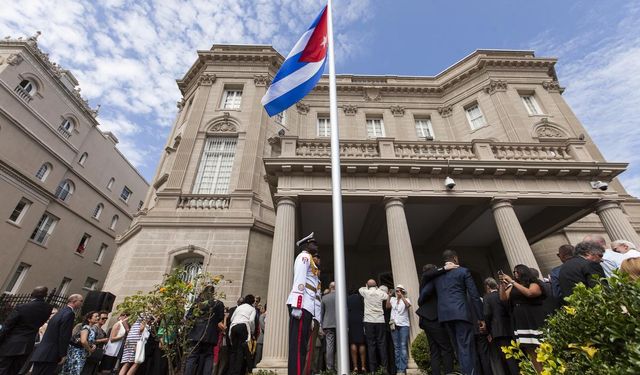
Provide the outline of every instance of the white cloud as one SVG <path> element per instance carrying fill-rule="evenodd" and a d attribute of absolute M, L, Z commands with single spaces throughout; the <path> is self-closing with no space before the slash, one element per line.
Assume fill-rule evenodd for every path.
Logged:
<path fill-rule="evenodd" d="M 564 40 L 553 38 L 553 31 L 546 31 L 540 34 L 532 44 L 538 55 L 554 55 L 559 57 L 558 73 L 561 84 L 567 87 L 564 96 L 608 161 L 617 162 L 630 162 L 629 169 L 621 177 L 623 184 L 630 194 L 640 197 L 640 155 L 637 151 L 640 147 L 640 129 L 637 112 L 640 107 L 640 20 L 640 5 L 629 4 L 621 12 L 620 20 L 603 17 L 595 17 L 595 10 L 586 15 L 583 24 L 585 30 L 575 37 Z"/>
<path fill-rule="evenodd" d="M 56 0 L 55 5 L 45 0 L 4 1 L 0 15 L 0 35 L 29 36 L 40 30 L 39 46 L 51 55 L 52 60 L 73 72 L 80 82 L 82 92 L 93 105 L 102 104 L 100 120 L 103 129 L 113 130 L 120 139 L 119 149 L 137 166 L 145 166 L 143 172 L 149 179 L 159 155 L 148 152 L 148 139 L 141 138 L 145 133 L 157 135 L 159 126 L 164 133 L 176 114 L 175 102 L 181 97 L 174 80 L 182 77 L 194 61 L 197 49 L 209 49 L 213 43 L 249 43 L 272 44 L 284 55 L 321 9 L 324 0 L 147 0 L 143 1 L 109 0 L 98 2 L 87 0 Z M 343 57 L 337 63 L 349 58 L 346 52 L 357 54 L 353 40 L 360 40 L 362 31 L 353 26 L 370 15 L 371 0 L 354 0 L 336 3 L 336 25 L 341 30 L 351 29 L 356 36 L 340 37 L 338 49 Z M 151 146 L 161 150 L 163 139 Z"/>

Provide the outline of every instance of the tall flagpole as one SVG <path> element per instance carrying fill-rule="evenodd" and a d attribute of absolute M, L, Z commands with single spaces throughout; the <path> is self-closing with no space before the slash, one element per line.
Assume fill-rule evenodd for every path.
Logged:
<path fill-rule="evenodd" d="M 334 279 L 336 287 L 337 345 L 338 375 L 349 375 L 348 331 L 347 319 L 346 286 L 343 226 L 340 157 L 340 151 L 337 115 L 337 93 L 336 86 L 332 10 L 332 0 L 328 0 L 327 9 L 329 75 L 330 111 L 331 137 L 331 160 L 332 194 L 333 236 L 334 262 Z"/>

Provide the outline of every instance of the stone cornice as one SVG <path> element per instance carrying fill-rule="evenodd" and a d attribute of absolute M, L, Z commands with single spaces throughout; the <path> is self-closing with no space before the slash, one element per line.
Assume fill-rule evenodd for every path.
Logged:
<path fill-rule="evenodd" d="M 93 125 L 98 125 L 96 118 L 98 114 L 99 107 L 95 109 L 90 107 L 88 101 L 81 96 L 79 88 L 71 89 L 66 86 L 62 81 L 63 76 L 67 76 L 68 80 L 77 85 L 77 82 L 70 72 L 59 65 L 51 61 L 48 54 L 42 51 L 37 44 L 37 38 L 42 33 L 38 32 L 34 35 L 25 39 L 21 37 L 17 38 L 8 37 L 0 42 L 0 46 L 5 47 L 15 47 L 22 48 L 30 53 L 35 59 L 58 85 L 86 116 Z M 17 55 L 12 62 L 10 59 L 7 63 L 14 65 L 21 63 L 22 59 Z"/>

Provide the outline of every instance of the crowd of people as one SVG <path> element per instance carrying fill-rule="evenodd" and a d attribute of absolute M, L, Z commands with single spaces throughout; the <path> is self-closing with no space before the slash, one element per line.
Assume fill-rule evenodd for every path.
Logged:
<path fill-rule="evenodd" d="M 497 278 L 488 277 L 483 281 L 484 296 L 478 291 L 469 270 L 461 266 L 457 253 L 448 249 L 442 255 L 443 267 L 427 264 L 422 269 L 418 302 L 411 301 L 403 284 L 391 289 L 372 280 L 348 295 L 348 330 L 351 370 L 357 372 L 407 373 L 411 314 L 417 314 L 420 328 L 425 332 L 429 344 L 431 372 L 435 375 L 454 373 L 456 361 L 462 374 L 518 375 L 518 364 L 512 359 L 507 359 L 501 349 L 515 339 L 539 371 L 534 349 L 540 344 L 544 320 L 562 305 L 578 283 L 593 287 L 618 269 L 633 279 L 640 279 L 640 254 L 633 243 L 623 240 L 613 241 L 609 249 L 603 236 L 588 236 L 575 246 L 561 245 L 557 254 L 562 264 L 551 271 L 548 278 L 541 278 L 537 269 L 521 264 L 515 266 L 512 272 L 498 271 Z M 0 375 L 31 374 L 39 375 L 152 374 L 167 374 L 170 365 L 161 348 L 175 342 L 175 333 L 154 324 L 154 318 L 143 314 L 130 324 L 129 316 L 123 312 L 109 329 L 105 326 L 110 314 L 106 311 L 91 311 L 74 327 L 77 312 L 83 304 L 83 296 L 75 294 L 70 296 L 67 305 L 58 310 L 46 303 L 47 287 L 36 287 L 29 302 L 16 307 L 0 328 Z M 188 375 L 245 375 L 261 361 L 265 327 L 268 322 L 268 313 L 259 296 L 247 295 L 237 300 L 236 306 L 226 307 L 215 296 L 214 286 L 206 286 L 184 316 L 191 322 L 183 374 Z M 292 298 L 296 305 L 289 304 L 293 323 L 309 320 L 309 332 L 291 329 L 299 338 L 306 335 L 302 343 L 304 359 L 297 358 L 298 374 L 315 374 L 336 369 L 336 295 L 333 281 L 324 291 L 319 289 L 319 272 L 310 272 L 312 280 L 305 279 L 301 293 L 311 295 L 312 307 L 305 307 L 302 298 Z M 309 254 L 310 269 L 317 269 L 320 263 L 319 254 Z"/>

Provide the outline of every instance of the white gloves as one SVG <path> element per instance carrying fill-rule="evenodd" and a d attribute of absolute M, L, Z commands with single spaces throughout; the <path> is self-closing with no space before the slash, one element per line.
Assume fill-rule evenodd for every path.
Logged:
<path fill-rule="evenodd" d="M 302 310 L 298 308 L 292 308 L 291 315 L 292 317 L 296 319 L 300 319 L 302 316 Z"/>

